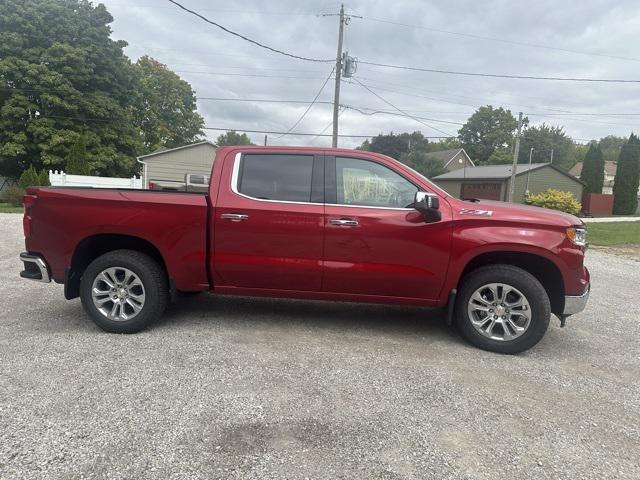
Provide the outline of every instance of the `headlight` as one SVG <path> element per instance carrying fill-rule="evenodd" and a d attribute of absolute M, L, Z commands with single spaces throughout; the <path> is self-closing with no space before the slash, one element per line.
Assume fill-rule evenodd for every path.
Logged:
<path fill-rule="evenodd" d="M 576 245 L 583 247 L 587 247 L 587 232 L 586 228 L 576 227 L 571 227 L 566 230 L 567 237 Z"/>

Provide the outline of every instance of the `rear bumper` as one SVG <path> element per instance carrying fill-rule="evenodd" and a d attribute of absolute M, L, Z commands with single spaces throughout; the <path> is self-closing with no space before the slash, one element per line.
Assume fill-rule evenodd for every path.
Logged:
<path fill-rule="evenodd" d="M 33 255 L 26 252 L 20 253 L 20 259 L 24 264 L 24 270 L 20 272 L 20 277 L 28 279 L 47 283 L 51 280 L 48 267 L 44 259 L 37 255 Z"/>
<path fill-rule="evenodd" d="M 580 312 L 584 310 L 590 294 L 590 284 L 588 284 L 586 290 L 582 295 L 576 296 L 565 296 L 565 302 L 564 306 L 563 315 L 567 316 L 575 314 Z"/>

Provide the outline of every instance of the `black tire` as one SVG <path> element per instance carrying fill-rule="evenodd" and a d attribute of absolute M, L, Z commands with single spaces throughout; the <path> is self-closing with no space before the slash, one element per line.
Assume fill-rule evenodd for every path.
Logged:
<path fill-rule="evenodd" d="M 491 265 L 474 270 L 463 279 L 461 287 L 457 293 L 455 312 L 455 323 L 462 336 L 468 341 L 479 348 L 497 353 L 512 354 L 520 353 L 533 347 L 542 339 L 549 325 L 551 312 L 549 299 L 545 289 L 535 277 L 523 269 L 509 265 Z M 472 324 L 467 311 L 468 302 L 475 291 L 485 285 L 492 283 L 503 283 L 516 288 L 527 298 L 531 309 L 531 318 L 529 326 L 522 335 L 512 340 L 496 340 L 484 336 L 476 330 Z"/>
<path fill-rule="evenodd" d="M 113 333 L 135 333 L 144 329 L 162 316 L 168 302 L 168 283 L 166 274 L 160 265 L 148 255 L 132 250 L 115 250 L 102 255 L 91 262 L 82 275 L 80 286 L 80 295 L 83 307 L 95 323 L 105 331 Z M 144 288 L 145 298 L 141 310 L 129 320 L 113 320 L 104 315 L 94 304 L 92 297 L 93 282 L 100 273 L 107 269 L 113 267 L 126 268 L 138 276 Z"/>

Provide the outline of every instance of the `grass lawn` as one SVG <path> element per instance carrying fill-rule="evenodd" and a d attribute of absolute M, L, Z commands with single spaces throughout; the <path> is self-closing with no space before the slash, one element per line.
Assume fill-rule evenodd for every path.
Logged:
<path fill-rule="evenodd" d="M 22 206 L 18 207 L 15 207 L 11 205 L 6 203 L 0 202 L 0 213 L 18 213 L 22 214 L 23 212 L 23 208 Z"/>
<path fill-rule="evenodd" d="M 621 222 L 599 223 L 591 223 L 587 224 L 588 236 L 587 234 L 588 243 L 594 245 L 601 245 L 606 246 L 610 245 L 631 244 L 640 245 L 640 220 L 633 222 Z"/>

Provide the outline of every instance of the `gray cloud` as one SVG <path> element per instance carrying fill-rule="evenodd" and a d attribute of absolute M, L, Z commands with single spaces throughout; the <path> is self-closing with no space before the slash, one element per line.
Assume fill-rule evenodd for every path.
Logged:
<path fill-rule="evenodd" d="M 564 2 L 541 0 L 535 2 L 483 1 L 424 2 L 419 0 L 360 0 L 347 3 L 347 12 L 367 18 L 353 18 L 345 33 L 345 48 L 360 60 L 441 69 L 529 75 L 640 79 L 640 54 L 634 42 L 640 20 L 640 4 L 632 0 Z M 165 63 L 191 83 L 199 97 L 258 98 L 312 100 L 330 71 L 332 64 L 299 61 L 268 52 L 213 27 L 164 1 L 140 0 L 134 3 L 121 0 L 104 0 L 113 17 L 114 38 L 128 40 L 127 54 L 134 60 L 146 53 Z M 393 104 L 416 115 L 451 122 L 464 122 L 477 106 L 491 104 L 525 112 L 533 123 L 561 124 L 574 139 L 598 138 L 610 134 L 627 135 L 638 128 L 640 116 L 599 116 L 557 115 L 564 112 L 595 113 L 640 113 L 640 84 L 599 84 L 468 77 L 405 71 L 361 65 L 356 77 L 363 83 L 381 88 L 377 92 Z M 185 5 L 236 31 L 274 47 L 300 55 L 328 59 L 336 56 L 337 17 L 322 17 L 315 14 L 339 11 L 338 2 L 267 2 L 252 0 L 234 4 L 196 0 L 184 0 Z M 307 107 L 301 104 L 200 101 L 197 106 L 210 127 L 287 131 Z M 348 109 L 340 117 L 340 134 L 367 134 L 421 130 L 426 136 L 441 134 L 409 118 L 379 114 L 367 116 Z M 360 108 L 392 110 L 389 106 L 356 84 L 344 84 L 340 103 Z M 331 105 L 315 105 L 294 131 L 319 133 L 331 120 Z M 443 30 L 580 51 L 634 58 L 639 61 L 617 59 L 525 46 L 437 32 L 432 29 Z M 309 144 L 312 138 L 268 136 L 271 144 Z M 455 136 L 460 126 L 434 122 L 426 122 Z M 333 81 L 326 86 L 319 100 L 333 101 Z M 339 144 L 352 148 L 363 140 L 344 138 Z M 385 23 L 374 19 L 423 26 L 418 28 Z M 319 138 L 313 144 L 328 145 L 330 138 Z M 263 142 L 262 134 L 250 135 L 255 142 Z M 214 139 L 219 132 L 209 132 Z"/>

